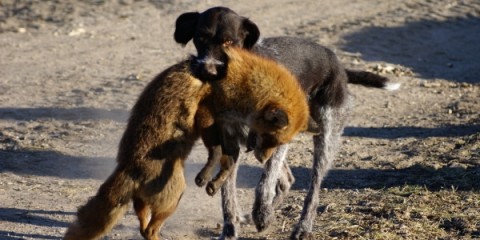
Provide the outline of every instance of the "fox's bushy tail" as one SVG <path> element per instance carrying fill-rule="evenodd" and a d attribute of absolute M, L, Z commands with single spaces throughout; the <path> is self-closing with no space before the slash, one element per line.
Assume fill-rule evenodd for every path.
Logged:
<path fill-rule="evenodd" d="M 346 69 L 347 74 L 348 78 L 348 83 L 363 85 L 363 86 L 377 88 L 381 88 L 392 91 L 396 90 L 400 87 L 400 83 L 396 83 L 392 82 L 386 77 L 381 76 L 377 74 L 365 71 L 361 71 Z"/>
<path fill-rule="evenodd" d="M 64 237 L 65 240 L 89 240 L 98 239 L 112 229 L 119 218 L 123 216 L 133 195 L 135 185 L 133 179 L 124 170 L 117 167 L 113 174 L 101 185 L 96 195 L 89 200 L 86 204 L 78 209 L 77 216 L 77 220 L 71 225 L 69 227 Z"/>

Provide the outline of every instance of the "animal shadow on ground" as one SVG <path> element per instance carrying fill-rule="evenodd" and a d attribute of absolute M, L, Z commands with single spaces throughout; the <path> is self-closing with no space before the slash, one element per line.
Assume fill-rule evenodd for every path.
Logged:
<path fill-rule="evenodd" d="M 480 177 L 480 165 L 466 168 L 454 167 L 444 167 L 439 169 L 435 169 L 420 164 L 416 164 L 407 168 L 399 169 L 331 169 L 322 184 L 322 188 L 333 189 L 354 189 L 365 188 L 378 189 L 394 187 L 396 186 L 413 185 L 425 186 L 432 191 L 437 191 L 443 188 L 449 188 L 453 187 L 459 190 L 480 190 L 480 182 L 477 181 Z M 459 137 L 466 136 L 480 132 L 480 126 L 476 125 L 460 125 L 456 126 L 446 126 L 435 128 L 403 127 L 395 128 L 372 128 L 346 127 L 344 136 L 352 137 L 394 139 L 413 137 L 420 139 L 432 137 Z M 239 168 L 239 176 L 237 184 L 239 188 L 256 188 L 256 181 L 251 179 L 259 179 L 262 172 L 261 166 L 241 165 Z M 292 167 L 292 171 L 296 179 L 292 189 L 299 190 L 304 189 L 308 189 L 311 171 L 310 167 Z"/>
<path fill-rule="evenodd" d="M 480 60 L 480 45 L 478 41 L 480 37 L 480 18 L 474 17 L 458 18 L 451 18 L 444 21 L 425 20 L 407 23 L 398 27 L 368 27 L 345 36 L 343 50 L 350 52 L 357 52 L 361 54 L 361 58 L 368 61 L 382 61 L 399 64 L 410 68 L 422 78 L 429 79 L 439 78 L 457 82 L 480 83 Z"/>
<path fill-rule="evenodd" d="M 0 172 L 10 171 L 20 174 L 42 176 L 53 176 L 70 179 L 73 178 L 87 178 L 104 179 L 106 173 L 111 172 L 115 165 L 115 160 L 103 157 L 84 157 L 67 155 L 59 152 L 46 149 L 22 149 L 15 139 L 4 135 L 0 128 L 0 146 L 4 145 L 3 151 L 0 147 Z M 120 109 L 106 110 L 108 109 L 86 108 L 82 107 L 78 108 L 50 108 L 0 108 L 0 119 L 26 122 L 46 120 L 56 120 L 72 122 L 87 121 L 109 120 L 124 123 L 128 117 L 128 111 Z"/>
<path fill-rule="evenodd" d="M 218 231 L 209 229 L 197 229 L 196 232 L 197 236 L 201 237 L 203 239 L 215 239 L 215 236 L 218 236 Z M 262 240 L 267 239 L 264 237 L 238 237 L 238 240 Z"/>
<path fill-rule="evenodd" d="M 0 220 L 5 221 L 13 222 L 17 223 L 32 224 L 32 223 L 39 226 L 62 227 L 67 227 L 69 223 L 52 219 L 44 216 L 53 215 L 73 215 L 76 213 L 72 212 L 55 211 L 41 210 L 21 209 L 15 208 L 0 208 Z"/>
<path fill-rule="evenodd" d="M 438 137 L 456 137 L 468 135 L 473 134 L 480 131 L 480 125 L 447 125 L 440 127 L 435 128 L 413 127 L 391 127 L 373 128 L 351 127 L 347 127 L 344 132 L 344 136 L 355 137 L 363 137 L 385 139 L 391 139 L 413 137 L 417 138 Z"/>
<path fill-rule="evenodd" d="M 30 239 L 60 239 L 62 238 L 50 236 L 38 234 L 19 234 L 14 232 L 4 231 L 0 231 L 0 239 L 5 240 L 19 240 L 27 238 Z"/>
<path fill-rule="evenodd" d="M 19 224 L 31 224 L 44 227 L 65 227 L 69 226 L 67 222 L 60 221 L 49 218 L 48 215 L 74 215 L 74 212 L 53 211 L 43 210 L 38 210 L 11 208 L 0 208 L 0 221 L 4 221 L 13 222 Z M 27 238 L 36 239 L 60 239 L 57 237 L 49 236 L 38 234 L 31 234 L 27 235 L 23 234 L 19 234 L 11 231 L 0 231 L 0 239 L 9 240 L 14 240 Z"/>
<path fill-rule="evenodd" d="M 382 169 L 332 169 L 322 183 L 322 187 L 328 189 L 359 189 L 363 188 L 378 189 L 397 187 L 408 185 L 424 186 L 431 191 L 437 191 L 447 188 L 453 188 L 459 190 L 480 190 L 480 183 L 477 182 L 480 177 L 480 166 L 471 167 L 467 168 L 447 167 L 435 169 L 418 164 L 415 165 L 404 169 L 390 169 L 386 170 Z M 291 189 L 306 189 L 308 186 L 308 178 L 297 178 Z M 291 170 L 295 176 L 308 176 L 310 172 L 309 168 L 298 167 Z"/>
<path fill-rule="evenodd" d="M 437 169 L 420 164 L 416 164 L 407 168 L 399 169 L 332 169 L 328 174 L 321 186 L 328 189 L 340 188 L 341 189 L 350 189 L 367 188 L 378 189 L 408 185 L 415 185 L 424 186 L 433 191 L 437 191 L 443 188 L 453 188 L 461 190 L 480 190 L 480 182 L 476 179 L 480 178 L 480 165 L 474 165 L 466 168 L 458 167 L 451 167 L 447 166 Z M 434 137 L 451 137 L 456 138 L 480 133 L 480 125 L 449 125 L 436 128 L 407 127 L 389 128 L 367 128 L 347 127 L 343 136 L 390 139 L 405 138 L 413 137 L 419 139 Z M 306 189 L 308 186 L 308 178 L 297 178 L 297 181 L 293 184 L 293 189 Z M 291 169 L 295 176 L 309 176 L 310 170 L 306 168 L 299 167 Z"/>
<path fill-rule="evenodd" d="M 106 158 L 95 158 L 72 156 L 66 155 L 56 151 L 40 150 L 0 150 L 0 172 L 12 172 L 23 175 L 46 176 L 52 176 L 69 179 L 86 179 L 91 178 L 103 180 L 105 177 L 105 173 L 110 173 L 115 165 L 114 159 Z"/>
<path fill-rule="evenodd" d="M 85 179 L 89 178 L 104 179 L 105 173 L 111 172 L 115 165 L 114 158 L 71 156 L 56 151 L 46 150 L 38 150 L 20 149 L 18 150 L 0 150 L 0 172 L 10 171 L 20 174 L 42 176 L 54 176 L 69 179 Z M 327 188 L 343 188 L 347 189 L 364 187 L 375 188 L 388 187 L 396 184 L 415 183 L 441 187 L 436 183 L 428 183 L 435 175 L 446 176 L 452 173 L 457 173 L 462 170 L 447 169 L 435 170 L 419 166 L 415 166 L 407 169 L 397 170 L 380 170 L 358 169 L 346 170 L 332 169 L 322 185 Z M 434 137 L 458 137 L 480 132 L 480 126 L 476 125 L 455 125 L 436 128 L 405 127 L 393 128 L 373 128 L 347 127 L 343 136 L 391 139 L 411 137 L 421 138 Z M 243 188 L 252 188 L 256 187 L 256 181 L 241 179 L 258 179 L 262 171 L 261 166 L 241 165 L 239 170 L 238 187 Z M 307 176 L 311 173 L 309 168 L 294 168 L 293 172 L 297 179 L 293 189 L 304 189 L 308 187 L 308 178 L 297 176 Z M 479 168 L 469 168 L 463 174 L 478 174 Z M 453 182 L 446 181 L 442 186 L 458 185 L 459 188 L 468 188 Z M 200 169 L 203 163 L 191 163 L 189 168 Z M 476 184 L 473 188 L 480 189 L 480 184 Z M 392 182 L 383 181 L 392 177 Z M 415 176 L 414 180 L 409 178 L 409 176 Z"/>
<path fill-rule="evenodd" d="M 41 119 L 51 119 L 71 121 L 96 120 L 109 120 L 121 122 L 125 122 L 128 117 L 128 111 L 121 109 L 112 109 L 112 110 L 92 108 L 83 107 L 75 108 L 41 108 L 0 108 L 0 119 L 8 120 L 31 121 Z"/>

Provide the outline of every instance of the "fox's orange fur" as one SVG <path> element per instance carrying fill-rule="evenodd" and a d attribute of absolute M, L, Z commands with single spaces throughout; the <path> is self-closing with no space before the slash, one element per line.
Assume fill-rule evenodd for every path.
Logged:
<path fill-rule="evenodd" d="M 127 126 L 120 143 L 117 158 L 118 165 L 112 174 L 100 187 L 96 195 L 77 211 L 77 219 L 67 230 L 64 239 L 97 239 L 108 232 L 125 212 L 129 202 L 133 200 L 135 210 L 140 222 L 140 232 L 145 239 L 159 239 L 158 233 L 165 220 L 174 212 L 186 186 L 184 176 L 184 162 L 202 131 L 218 119 L 227 119 L 244 122 L 260 136 L 270 136 L 280 144 L 287 142 L 297 133 L 306 128 L 309 114 L 306 99 L 295 79 L 283 68 L 273 62 L 239 49 L 232 49 L 227 51 L 230 58 L 226 79 L 211 83 L 204 83 L 192 76 L 189 69 L 190 61 L 184 61 L 169 68 L 155 78 L 145 89 L 134 106 Z M 287 117 L 287 121 L 276 127 L 269 124 L 279 111 L 282 117 Z M 256 151 L 263 156 L 270 154 L 272 146 L 264 149 L 261 145 Z M 209 135 L 214 136 L 215 132 Z"/>
<path fill-rule="evenodd" d="M 215 81 L 210 83 L 215 94 L 214 98 L 215 114 L 220 115 L 229 110 L 233 112 L 240 113 L 247 117 L 247 122 L 251 129 L 258 134 L 269 133 L 273 134 L 280 143 L 285 143 L 292 139 L 295 134 L 300 130 L 306 130 L 309 117 L 308 107 L 305 96 L 298 82 L 290 72 L 275 62 L 261 57 L 251 57 L 253 54 L 241 49 L 231 48 L 226 51 L 229 58 L 227 81 Z M 285 112 L 288 122 L 278 130 L 278 125 L 272 123 L 264 111 L 275 109 Z M 252 115 L 244 115 L 245 113 L 253 113 Z"/>

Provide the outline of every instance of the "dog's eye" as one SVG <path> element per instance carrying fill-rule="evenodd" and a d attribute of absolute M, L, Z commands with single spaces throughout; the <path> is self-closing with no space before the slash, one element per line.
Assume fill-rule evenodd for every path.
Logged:
<path fill-rule="evenodd" d="M 223 45 L 223 47 L 231 46 L 233 43 L 233 41 L 231 40 L 225 40 L 222 45 Z"/>

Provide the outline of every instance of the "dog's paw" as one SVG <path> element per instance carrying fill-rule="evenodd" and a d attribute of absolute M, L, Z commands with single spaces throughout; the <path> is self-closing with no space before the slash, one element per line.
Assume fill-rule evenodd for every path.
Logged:
<path fill-rule="evenodd" d="M 276 207 L 280 206 L 283 201 L 284 197 L 288 195 L 289 191 L 295 180 L 292 174 L 289 174 L 287 171 L 285 174 L 280 177 L 277 183 L 275 191 L 275 195 L 272 202 L 273 208 L 278 208 Z"/>
<path fill-rule="evenodd" d="M 276 208 L 280 206 L 283 201 L 284 197 L 289 194 L 290 187 L 286 188 L 282 188 L 282 186 L 277 185 L 276 189 L 276 193 L 273 199 L 272 204 L 273 208 Z"/>
<path fill-rule="evenodd" d="M 261 232 L 268 228 L 273 221 L 274 210 L 272 205 L 265 205 L 261 206 L 260 204 L 255 204 L 252 211 L 252 218 L 258 232 Z"/>
<path fill-rule="evenodd" d="M 237 239 L 236 228 L 234 224 L 230 223 L 225 223 L 227 224 L 224 224 L 221 236 L 217 239 L 222 240 L 235 240 Z"/>
<path fill-rule="evenodd" d="M 307 231 L 300 226 L 300 224 L 294 228 L 294 229 L 290 237 L 291 240 L 314 240 L 315 238 L 312 232 L 308 231 Z"/>

